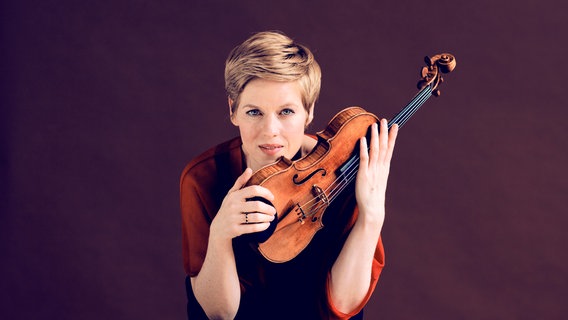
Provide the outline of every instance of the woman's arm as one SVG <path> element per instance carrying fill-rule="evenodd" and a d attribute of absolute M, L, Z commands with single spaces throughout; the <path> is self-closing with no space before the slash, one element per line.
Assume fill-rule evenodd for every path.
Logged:
<path fill-rule="evenodd" d="M 211 223 L 206 255 L 202 266 L 197 276 L 190 278 L 195 297 L 209 318 L 216 319 L 233 319 L 238 311 L 240 300 L 240 286 L 232 244 L 232 239 L 242 234 L 266 230 L 270 221 L 274 220 L 275 208 L 259 201 L 247 202 L 247 199 L 256 196 L 260 196 L 272 201 L 273 196 L 268 189 L 258 186 L 252 186 L 242 189 L 240 188 L 252 177 L 252 169 L 247 169 L 237 180 L 224 199 L 219 211 Z M 246 222 L 256 222 L 251 224 Z"/>
<path fill-rule="evenodd" d="M 206 256 L 201 269 L 198 275 L 190 278 L 194 294 L 197 300 L 207 315 L 211 319 L 231 319 L 235 317 L 239 306 L 240 296 L 240 288 L 231 239 L 227 241 L 210 236 L 208 244 Z"/>
<path fill-rule="evenodd" d="M 341 251 L 332 268 L 330 280 L 330 288 L 333 305 L 341 312 L 349 313 L 358 307 L 362 303 L 368 292 L 371 281 L 371 273 L 375 251 L 385 217 L 385 196 L 390 165 L 398 129 L 395 124 L 389 132 L 387 128 L 387 121 L 383 119 L 380 126 L 380 136 L 378 132 L 378 126 L 374 124 L 371 131 L 370 151 L 367 151 L 367 143 L 364 137 L 360 140 L 360 166 L 356 182 L 356 196 L 359 213 L 358 217 Z"/>

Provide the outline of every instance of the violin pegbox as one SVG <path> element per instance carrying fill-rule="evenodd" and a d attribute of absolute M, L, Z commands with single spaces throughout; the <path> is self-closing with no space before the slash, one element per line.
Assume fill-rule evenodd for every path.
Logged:
<path fill-rule="evenodd" d="M 438 88 L 439 84 L 443 82 L 442 74 L 448 73 L 454 70 L 456 63 L 455 57 L 451 54 L 447 53 L 442 53 L 430 57 L 426 56 L 424 59 L 426 66 L 421 69 L 420 75 L 422 79 L 419 81 L 417 85 L 419 89 L 422 89 L 426 86 L 430 85 L 431 87 L 432 95 L 437 97 L 440 95 L 440 91 Z"/>

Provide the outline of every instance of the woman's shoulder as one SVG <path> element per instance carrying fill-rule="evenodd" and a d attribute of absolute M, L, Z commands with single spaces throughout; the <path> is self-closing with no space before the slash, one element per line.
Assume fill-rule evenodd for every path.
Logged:
<path fill-rule="evenodd" d="M 240 160 L 242 142 L 240 137 L 236 137 L 215 146 L 209 149 L 197 156 L 188 163 L 183 170 L 181 176 L 181 180 L 189 178 L 193 180 L 197 179 L 199 181 L 216 172 L 219 167 L 230 167 L 232 162 L 237 158 Z"/>

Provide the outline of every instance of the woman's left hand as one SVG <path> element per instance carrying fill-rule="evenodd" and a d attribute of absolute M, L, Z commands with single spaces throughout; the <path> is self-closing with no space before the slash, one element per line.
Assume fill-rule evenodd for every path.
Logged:
<path fill-rule="evenodd" d="M 380 122 L 380 135 L 378 126 L 376 123 L 371 126 L 371 135 L 370 148 L 368 148 L 366 137 L 362 137 L 360 141 L 360 165 L 356 181 L 356 197 L 359 210 L 359 219 L 364 218 L 382 224 L 384 220 L 384 215 L 385 197 L 390 166 L 392 156 L 398 131 L 398 125 L 393 125 L 389 131 L 387 120 L 383 118 Z"/>
<path fill-rule="evenodd" d="M 345 313 L 350 312 L 363 301 L 368 291 L 372 273 L 373 263 L 385 215 L 385 196 L 392 155 L 399 126 L 393 125 L 389 132 L 387 121 L 383 118 L 380 122 L 380 135 L 378 124 L 372 124 L 371 129 L 370 149 L 364 136 L 360 141 L 360 161 L 357 176 L 355 190 L 359 214 L 355 223 L 338 257 L 333 265 L 330 284 L 332 300 L 337 309 Z"/>

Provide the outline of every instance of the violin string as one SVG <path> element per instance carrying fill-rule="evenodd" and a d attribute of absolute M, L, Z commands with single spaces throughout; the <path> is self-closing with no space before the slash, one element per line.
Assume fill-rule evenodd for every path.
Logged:
<path fill-rule="evenodd" d="M 324 191 L 328 194 L 327 199 L 328 199 L 327 204 L 324 200 L 317 196 L 307 203 L 315 202 L 311 207 L 303 211 L 308 213 L 305 215 L 308 217 L 315 215 L 321 208 L 325 208 L 330 203 L 351 183 L 356 175 L 359 164 L 357 160 L 353 165 L 349 166 L 347 171 L 339 175 L 337 179 L 333 181 L 331 185 Z M 358 156 L 355 157 L 358 158 Z"/>
<path fill-rule="evenodd" d="M 427 96 L 422 97 L 413 108 L 408 111 L 408 113 L 403 116 L 400 121 L 399 126 L 400 127 L 406 123 L 409 118 L 416 112 L 423 102 L 424 102 L 430 97 L 426 95 Z"/>
<path fill-rule="evenodd" d="M 395 116 L 391 122 L 392 124 L 397 123 L 401 127 L 429 97 L 431 92 L 430 90 L 430 86 L 427 86 L 419 92 L 413 100 L 399 114 Z"/>
<path fill-rule="evenodd" d="M 342 181 L 338 183 L 338 186 L 333 189 L 329 191 L 329 196 L 330 202 L 334 200 L 353 180 L 356 176 L 359 166 L 359 155 L 352 157 L 357 160 L 346 170 L 346 172 L 341 174 Z"/>
<path fill-rule="evenodd" d="M 315 201 L 309 209 L 303 210 L 308 212 L 305 216 L 311 216 L 317 213 L 321 208 L 326 206 L 330 203 L 349 185 L 356 175 L 359 164 L 359 156 L 355 155 L 349 160 L 352 164 L 347 166 L 345 172 L 341 173 L 330 185 L 326 190 L 322 190 L 327 196 L 327 202 L 322 199 L 322 197 L 315 197 L 311 200 L 305 204 L 310 204 Z M 305 209 L 305 205 L 301 207 Z"/>
<path fill-rule="evenodd" d="M 317 196 L 302 205 L 301 207 L 304 212 L 307 212 L 306 217 L 314 216 L 320 209 L 328 206 L 354 179 L 358 171 L 359 163 L 359 156 L 355 154 L 353 163 L 347 166 L 345 172 L 341 173 L 323 193 L 327 193 L 327 202 L 322 199 L 322 197 Z M 397 124 L 399 128 L 403 126 L 422 105 L 431 95 L 432 91 L 431 90 L 432 85 L 428 85 L 421 90 L 406 107 L 389 122 L 388 126 L 389 130 L 393 124 Z M 306 210 L 306 206 L 310 204 L 312 205 Z"/>
<path fill-rule="evenodd" d="M 334 190 L 336 190 L 344 185 L 349 184 L 347 183 L 343 184 L 339 183 L 340 179 L 344 176 L 344 174 L 340 174 L 337 179 L 332 182 L 332 184 L 323 192 L 328 194 L 327 202 L 320 197 L 316 196 L 301 206 L 302 210 L 306 217 L 310 217 L 314 215 L 322 208 L 327 207 L 330 202 L 334 200 L 335 196 L 334 195 Z M 333 187 L 332 192 L 327 193 L 328 190 Z M 305 208 L 310 204 L 309 208 Z"/>
<path fill-rule="evenodd" d="M 326 202 L 319 197 L 313 199 L 317 201 L 307 210 L 305 210 L 307 217 L 313 216 L 321 209 L 326 207 L 341 194 L 344 189 L 347 188 L 356 176 L 357 170 L 359 166 L 358 161 L 355 164 L 351 165 L 349 169 L 345 172 L 339 175 L 338 179 L 334 180 L 332 184 L 327 190 L 331 189 L 327 197 L 328 201 Z"/>
<path fill-rule="evenodd" d="M 389 124 L 390 125 L 397 123 L 400 129 L 407 121 L 421 106 L 431 95 L 431 84 L 422 89 L 412 101 L 400 113 L 393 118 Z"/>

